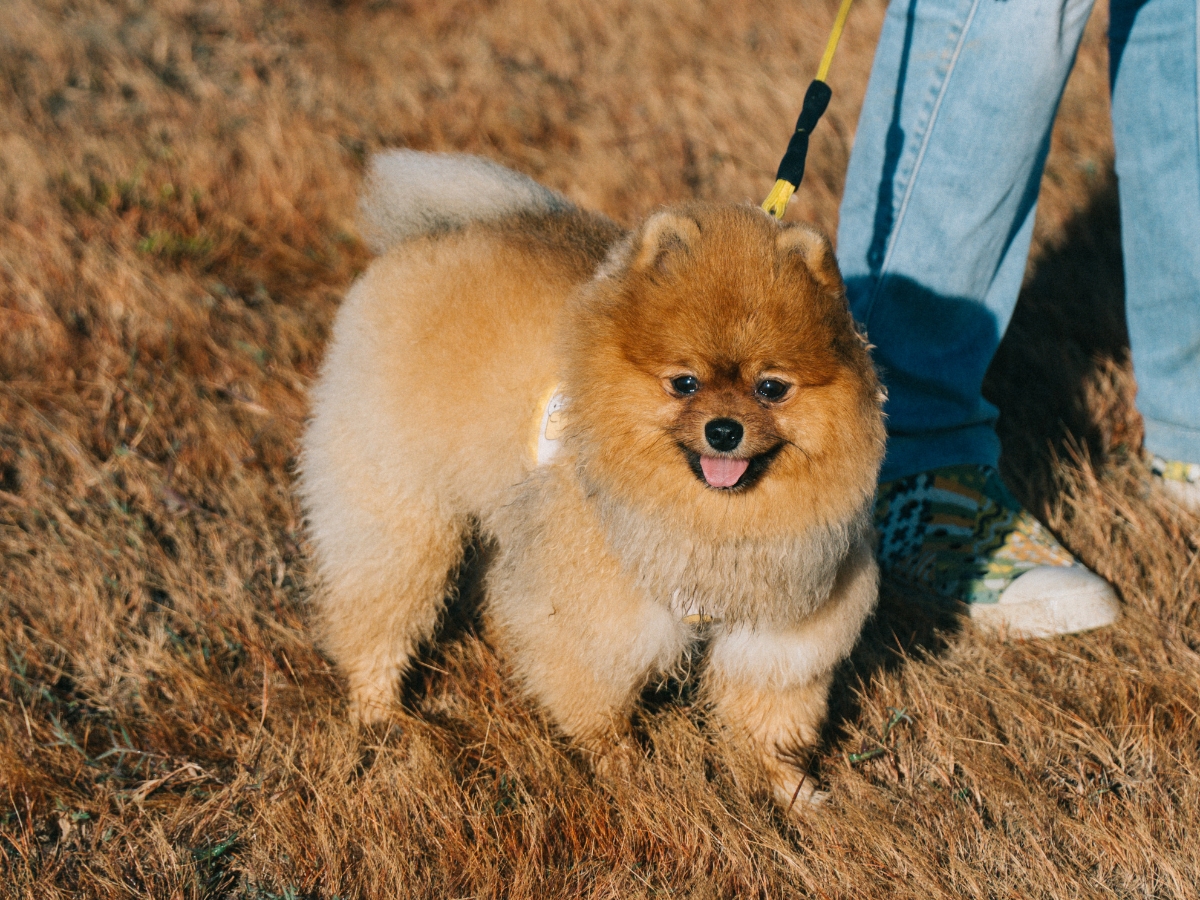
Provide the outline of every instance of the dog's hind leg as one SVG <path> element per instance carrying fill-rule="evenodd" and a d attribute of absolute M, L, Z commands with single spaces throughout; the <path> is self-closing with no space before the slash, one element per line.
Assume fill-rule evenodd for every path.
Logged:
<path fill-rule="evenodd" d="M 720 718 L 753 746 L 771 781 L 775 800 L 786 809 L 793 810 L 820 802 L 825 797 L 802 769 L 806 756 L 816 744 L 825 716 L 834 667 L 849 653 L 876 601 L 878 577 L 871 545 L 864 541 L 843 563 L 833 593 L 821 608 L 795 625 L 784 628 L 755 627 L 721 624 L 714 635 L 705 676 L 705 689 Z"/>
<path fill-rule="evenodd" d="M 405 502 L 401 508 L 390 509 L 385 517 L 347 506 L 339 510 L 337 529 L 314 529 L 322 585 L 317 596 L 322 618 L 323 646 L 348 679 L 351 710 L 360 721 L 369 722 L 382 718 L 394 701 L 396 688 L 418 646 L 432 635 L 450 590 L 450 580 L 463 557 L 467 520 L 415 502 Z"/>

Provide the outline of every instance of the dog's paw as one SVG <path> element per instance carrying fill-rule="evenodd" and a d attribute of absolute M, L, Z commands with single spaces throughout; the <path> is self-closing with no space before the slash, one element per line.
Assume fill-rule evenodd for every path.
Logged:
<path fill-rule="evenodd" d="M 369 726 L 385 720 L 395 705 L 395 691 L 391 679 L 372 679 L 370 680 L 351 680 L 349 692 L 349 712 L 352 719 L 362 725 Z"/>
<path fill-rule="evenodd" d="M 773 795 L 775 800 L 787 816 L 800 817 L 806 813 L 823 805 L 832 796 L 828 792 L 819 790 L 815 778 L 807 773 L 793 770 L 786 776 L 773 778 Z"/>
<path fill-rule="evenodd" d="M 612 785 L 624 785 L 630 781 L 634 768 L 641 756 L 641 750 L 630 736 L 614 736 L 606 739 L 590 741 L 580 747 L 598 781 Z"/>

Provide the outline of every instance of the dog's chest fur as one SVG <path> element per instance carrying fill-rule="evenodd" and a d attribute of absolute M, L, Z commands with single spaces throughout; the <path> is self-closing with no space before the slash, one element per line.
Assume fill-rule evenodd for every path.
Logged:
<path fill-rule="evenodd" d="M 839 525 L 767 538 L 754 538 L 732 535 L 722 540 L 704 540 L 679 523 L 668 522 L 610 500 L 598 500 L 597 513 L 611 551 L 619 559 L 627 576 L 653 599 L 669 606 L 680 615 L 736 621 L 751 625 L 789 626 L 810 615 L 831 595 L 839 569 L 852 547 L 866 538 L 870 527 L 864 512 Z"/>

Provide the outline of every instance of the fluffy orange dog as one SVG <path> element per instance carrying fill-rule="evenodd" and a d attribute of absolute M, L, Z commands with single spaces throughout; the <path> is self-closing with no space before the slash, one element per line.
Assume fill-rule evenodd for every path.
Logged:
<path fill-rule="evenodd" d="M 722 720 L 752 742 L 783 805 L 819 799 L 796 764 L 819 734 L 833 667 L 849 652 L 878 595 L 869 512 L 884 441 L 876 374 L 850 318 L 830 243 L 808 226 L 781 226 L 757 208 L 698 204 L 665 209 L 629 233 L 519 175 L 478 158 L 398 151 L 377 158 L 363 205 L 379 257 L 352 288 L 337 319 L 303 444 L 301 490 L 316 555 L 326 648 L 345 673 L 355 713 L 366 721 L 383 715 L 413 654 L 435 627 L 467 536 L 478 529 L 499 548 L 486 593 L 500 645 L 521 683 L 563 731 L 599 761 L 620 745 L 640 689 L 706 635 L 705 692 Z"/>

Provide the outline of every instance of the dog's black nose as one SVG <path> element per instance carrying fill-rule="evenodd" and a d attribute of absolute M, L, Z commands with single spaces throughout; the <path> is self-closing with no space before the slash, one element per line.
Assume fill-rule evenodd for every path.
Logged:
<path fill-rule="evenodd" d="M 735 449 L 741 441 L 744 433 L 743 426 L 737 421 L 726 418 L 710 420 L 705 427 L 705 434 L 708 444 L 719 452 L 729 452 Z"/>

